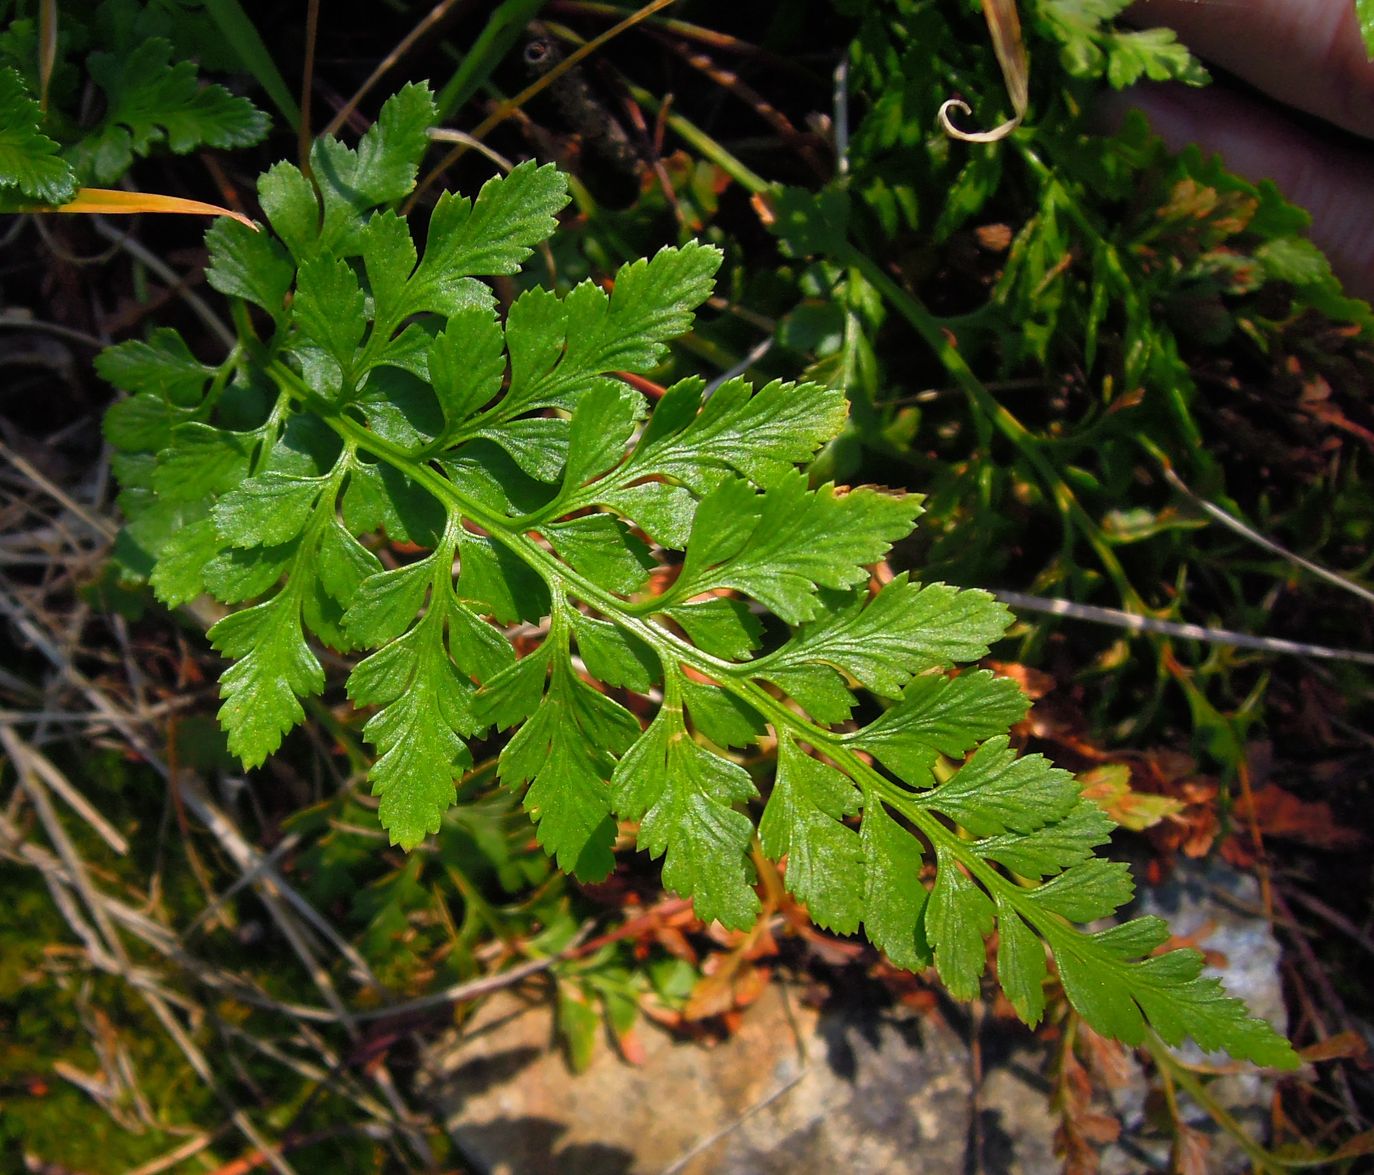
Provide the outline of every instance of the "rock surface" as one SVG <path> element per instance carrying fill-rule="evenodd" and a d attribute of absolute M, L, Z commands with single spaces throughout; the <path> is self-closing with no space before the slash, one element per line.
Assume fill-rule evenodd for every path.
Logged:
<path fill-rule="evenodd" d="M 1262 913 L 1262 901 L 1258 881 L 1217 861 L 1180 867 L 1166 885 L 1143 891 L 1131 914 L 1157 915 L 1169 922 L 1173 935 L 1194 941 L 1198 947 L 1225 964 L 1210 971 L 1222 979 L 1229 993 L 1244 1000 L 1252 1014 L 1271 1021 L 1280 1031 L 1287 1031 L 1287 1015 L 1279 979 L 1280 947 Z M 1115 1093 L 1113 1100 L 1124 1126 L 1124 1145 L 1113 1150 L 1104 1160 L 1102 1175 L 1129 1175 L 1142 1169 L 1167 1171 L 1170 1141 L 1145 1121 L 1146 1084 L 1138 1079 Z M 1210 1094 L 1254 1136 L 1263 1137 L 1275 1080 L 1251 1068 L 1238 1073 L 1214 1079 L 1209 1086 Z M 1210 1141 L 1209 1170 L 1221 1172 L 1250 1170 L 1244 1151 L 1203 1110 L 1184 1102 L 1185 1120 Z M 1189 1042 L 1174 1052 L 1186 1062 L 1227 1066 L 1230 1060 L 1223 1054 L 1206 1054 Z"/>
<path fill-rule="evenodd" d="M 873 1172 L 909 1169 L 910 1155 L 921 1154 L 921 1170 L 960 1171 L 971 1114 L 969 1050 L 960 1035 L 932 1018 L 856 1007 L 826 1014 L 797 1004 L 795 994 L 774 983 L 748 1012 L 738 1033 L 713 1048 L 677 1041 L 650 1027 L 641 1033 L 646 1055 L 643 1066 L 629 1067 L 609 1048 L 602 1049 L 586 1073 L 572 1078 L 554 1044 L 551 1010 L 508 995 L 489 1001 L 454 1048 L 443 1084 L 434 1092 L 449 1130 L 474 1167 L 494 1175 L 557 1170 L 562 1175 L 705 1174 L 709 1172 Z"/>
<path fill-rule="evenodd" d="M 600 1050 L 586 1074 L 572 1076 L 555 1044 L 551 1000 L 504 993 L 487 1001 L 461 1032 L 435 1046 L 429 1058 L 430 1096 L 461 1152 L 484 1175 L 557 1172 L 561 1175 L 862 1175 L 901 1171 L 946 1175 L 983 1171 L 1009 1175 L 1040 1175 L 1058 1170 L 1042 1049 L 1026 1034 L 995 1025 L 984 1034 L 984 1074 L 975 1099 L 968 1023 L 955 1011 L 946 1019 L 847 997 L 821 1011 L 776 982 L 745 1015 L 740 1032 L 714 1047 L 678 1041 L 647 1025 L 640 1031 L 645 1063 L 629 1066 L 609 1046 Z M 1228 957 L 1227 982 L 1259 1014 L 1283 1020 L 1276 975 L 1277 944 L 1254 912 L 1253 880 L 1216 866 L 1186 871 L 1177 882 L 1147 896 L 1141 911 L 1165 914 L 1180 935 L 1211 927 L 1201 944 Z M 1145 1120 L 1146 1082 L 1140 1075 L 1114 1096 L 1126 1132 L 1103 1156 L 1103 1175 L 1167 1170 L 1169 1139 Z M 1259 1130 L 1270 1089 L 1258 1076 L 1248 1074 L 1213 1084 L 1214 1095 Z M 1238 1152 L 1201 1113 L 1192 1119 L 1214 1137 L 1209 1171 L 1243 1169 Z"/>

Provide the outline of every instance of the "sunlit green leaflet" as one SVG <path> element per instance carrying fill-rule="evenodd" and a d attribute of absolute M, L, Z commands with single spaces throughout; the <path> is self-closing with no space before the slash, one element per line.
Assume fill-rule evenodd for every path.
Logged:
<path fill-rule="evenodd" d="M 1107 915 L 1131 895 L 1126 866 L 1092 859 L 1112 827 L 1066 772 L 1009 750 L 1005 732 L 1026 706 L 1015 684 L 981 671 L 950 678 L 939 671 L 982 655 L 1009 619 L 988 594 L 896 579 L 870 595 L 868 567 L 909 531 L 920 508 L 914 495 L 808 486 L 799 469 L 844 421 L 842 394 L 813 385 L 724 383 L 709 399 L 696 378 L 669 387 L 650 418 L 640 395 L 609 373 L 651 371 L 709 293 L 719 254 L 696 243 L 621 268 L 609 295 L 588 281 L 560 297 L 536 288 L 515 299 L 502 323 L 481 276 L 513 273 L 554 227 L 566 185 L 555 169 L 523 164 L 469 200 L 445 193 L 431 213 L 422 252 L 390 206 L 410 192 L 434 108 L 428 90 L 412 85 L 390 100 L 356 150 L 321 139 L 310 160 L 319 190 L 289 163 L 265 173 L 258 192 L 275 236 L 222 220 L 209 233 L 212 286 L 261 310 L 272 329 L 264 342 L 240 305 L 241 346 L 218 368 L 201 366 L 171 331 L 105 353 L 103 374 L 133 394 L 107 417 L 130 521 L 123 550 L 169 605 L 206 592 L 240 608 L 210 629 L 211 642 L 234 661 L 220 683 L 230 748 L 250 767 L 273 753 L 325 679 L 311 641 L 366 653 L 347 681 L 352 700 L 374 710 L 364 732 L 379 754 L 369 777 L 392 841 L 411 848 L 437 828 L 479 735 L 511 729 L 499 765 L 561 867 L 591 881 L 609 873 L 618 820 L 633 821 L 670 887 L 693 898 L 700 917 L 744 927 L 759 913 L 750 853 L 756 832 L 768 854 L 787 858 L 786 883 L 822 926 L 867 936 L 902 967 L 933 965 L 958 997 L 978 992 L 990 932 L 1000 927 L 999 979 L 1018 1013 L 1034 1024 L 1043 1013 L 1047 942 L 1073 1003 L 1101 1030 L 1138 1042 L 1147 1028 L 1276 1066 L 1297 1062 L 1286 1042 L 1205 977 L 1196 951 L 1146 957 L 1166 939 L 1164 923 L 1146 918 L 1091 936 L 1071 925 Z M 756 822 L 757 780 L 728 752 L 764 738 L 777 743 L 777 776 Z M 379 561 L 377 533 L 429 552 L 400 567 Z M 658 702 L 647 726 L 618 700 L 626 691 Z M 938 879 L 929 894 L 919 881 L 923 839 L 934 849 Z M 861 690 L 886 707 L 866 725 L 852 720 Z M 537 625 L 518 658 L 502 626 Z M 677 569 L 652 593 L 651 570 Z"/>

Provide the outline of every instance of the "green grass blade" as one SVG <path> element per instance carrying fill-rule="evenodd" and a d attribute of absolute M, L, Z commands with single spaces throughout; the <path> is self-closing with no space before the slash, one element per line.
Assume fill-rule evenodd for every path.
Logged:
<path fill-rule="evenodd" d="M 281 113 L 293 130 L 298 129 L 300 122 L 300 110 L 255 26 L 245 13 L 238 0 L 206 0 L 205 8 L 217 27 L 237 56 L 244 69 L 252 75 Z"/>
<path fill-rule="evenodd" d="M 545 0 L 505 0 L 490 15 L 485 26 L 453 75 L 440 92 L 437 101 L 440 122 L 446 122 L 479 88 L 543 6 Z"/>

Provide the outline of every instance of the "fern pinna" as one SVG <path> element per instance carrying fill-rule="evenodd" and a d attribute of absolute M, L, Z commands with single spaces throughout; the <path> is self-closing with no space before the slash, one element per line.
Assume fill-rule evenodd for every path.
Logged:
<path fill-rule="evenodd" d="M 326 679 L 311 642 L 362 654 L 346 685 L 377 755 L 369 778 L 392 841 L 409 849 L 438 829 L 478 736 L 511 729 L 499 761 L 503 784 L 520 792 L 543 845 L 565 870 L 592 881 L 611 871 L 618 821 L 631 822 L 671 888 L 692 898 L 700 917 L 742 928 L 758 914 L 750 847 L 786 861 L 785 883 L 823 927 L 866 936 L 902 968 L 934 966 L 954 996 L 976 995 L 994 927 L 998 981 L 1020 1016 L 1033 1025 L 1044 1011 L 1048 947 L 1069 1000 L 1098 1031 L 1135 1043 L 1151 1032 L 1279 1067 L 1297 1063 L 1287 1042 L 1204 975 L 1196 950 L 1155 953 L 1168 936 L 1164 922 L 1146 917 L 1089 933 L 1075 926 L 1111 915 L 1133 892 L 1127 866 L 1094 857 L 1113 827 L 1064 770 L 1009 749 L 1007 731 L 1027 705 L 1016 685 L 982 670 L 947 676 L 951 664 L 981 657 L 1010 619 L 988 594 L 897 578 L 871 593 L 869 568 L 913 527 L 919 496 L 868 488 L 810 487 L 799 469 L 838 430 L 846 410 L 841 391 L 814 385 L 676 382 L 654 408 L 614 373 L 652 371 L 709 293 L 720 254 L 696 243 L 621 268 L 609 293 L 586 281 L 561 297 L 536 287 L 514 299 L 502 322 L 483 276 L 513 274 L 555 227 L 567 186 L 555 168 L 522 164 L 469 200 L 446 192 L 431 211 L 422 252 L 393 206 L 412 190 L 435 110 L 428 89 L 411 85 L 389 100 L 355 151 L 328 137 L 312 149 L 313 182 L 289 163 L 268 170 L 258 190 L 272 233 L 221 220 L 209 232 L 211 285 L 238 303 L 239 344 L 219 366 L 202 366 L 171 330 L 105 352 L 101 372 L 130 394 L 107 415 L 128 523 L 122 550 L 169 606 L 206 593 L 235 606 L 208 634 L 226 658 L 220 715 L 232 750 L 250 768 L 274 752 Z M 777 765 L 758 819 L 759 786 L 732 752 L 765 742 Z M 385 568 L 375 552 L 381 536 L 429 554 Z M 618 699 L 630 693 L 657 703 L 647 726 Z M 859 689 L 882 711 L 866 724 L 853 719 Z M 264 340 L 242 302 L 271 319 Z M 933 853 L 937 879 L 928 891 L 919 872 Z M 519 656 L 505 629 L 525 623 Z"/>

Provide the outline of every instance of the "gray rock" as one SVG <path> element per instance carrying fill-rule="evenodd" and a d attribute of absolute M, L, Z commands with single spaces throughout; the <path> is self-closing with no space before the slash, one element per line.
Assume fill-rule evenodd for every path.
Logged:
<path fill-rule="evenodd" d="M 1200 949 L 1222 956 L 1226 966 L 1207 970 L 1223 980 L 1229 993 L 1244 1000 L 1251 1012 L 1286 1032 L 1287 1018 L 1279 976 L 1280 947 L 1262 913 L 1262 901 L 1257 878 L 1240 873 L 1218 860 L 1180 864 L 1167 884 L 1143 891 L 1131 914 L 1163 916 L 1176 936 L 1195 937 Z M 1143 1170 L 1167 1171 L 1171 1140 L 1146 1120 L 1147 1084 L 1139 1078 L 1115 1093 L 1113 1100 L 1124 1127 L 1123 1145 L 1106 1156 L 1101 1175 L 1132 1175 Z M 1276 1080 L 1252 1068 L 1213 1079 L 1208 1086 L 1211 1096 L 1254 1136 L 1263 1138 Z M 1209 1169 L 1217 1172 L 1248 1171 L 1251 1167 L 1239 1144 L 1204 1111 L 1184 1098 L 1180 1105 L 1187 1123 L 1211 1139 Z M 1189 1041 L 1173 1052 L 1186 1063 L 1228 1066 L 1231 1060 L 1223 1054 L 1207 1054 Z"/>
<path fill-rule="evenodd" d="M 546 1002 L 530 1004 L 508 994 L 488 1002 L 463 1034 L 434 1055 L 431 1069 L 441 1073 L 430 1094 L 461 1151 L 477 1170 L 494 1175 L 555 1171 L 562 1175 L 703 1175 L 724 1172 L 759 1175 L 840 1169 L 856 1173 L 906 1170 L 917 1153 L 926 1172 L 960 1171 L 969 1126 L 971 1082 L 967 1044 L 937 1018 L 864 1006 L 823 1013 L 797 1004 L 795 994 L 774 983 L 748 1012 L 738 1034 L 712 1048 L 678 1041 L 649 1027 L 641 1033 L 647 1058 L 641 1067 L 628 1066 L 608 1048 L 601 1051 L 587 1072 L 574 1078 L 552 1043 L 553 1019 Z"/>
<path fill-rule="evenodd" d="M 966 1019 L 956 1010 L 947 1019 L 879 1005 L 877 988 L 866 999 L 847 994 L 823 1011 L 801 1004 L 789 989 L 775 982 L 745 1015 L 739 1033 L 713 1047 L 678 1041 L 646 1024 L 641 1031 L 646 1063 L 635 1068 L 604 1047 L 585 1074 L 572 1076 L 554 1042 L 553 1012 L 545 995 L 504 993 L 486 1002 L 467 1025 L 433 1047 L 427 1062 L 429 1096 L 464 1157 L 483 1175 L 835 1175 L 918 1171 L 925 1175 L 1041 1175 L 1060 1169 L 1051 1144 L 1056 1122 L 1049 1108 L 1043 1051 L 1027 1033 L 998 1028 L 984 1033 L 984 1076 L 975 1099 Z M 1212 925 L 1202 945 L 1227 957 L 1226 981 L 1258 1014 L 1284 1021 L 1276 970 L 1279 950 L 1261 916 L 1253 879 L 1216 865 L 1183 869 L 1169 886 L 1145 895 L 1138 912 L 1164 914 L 1181 935 Z M 1140 1074 L 1112 1096 L 1125 1126 L 1122 1140 L 1104 1153 L 1103 1175 L 1167 1170 L 1169 1139 L 1145 1118 L 1147 1082 Z M 1272 1088 L 1267 1080 L 1247 1072 L 1212 1083 L 1213 1095 L 1258 1133 Z M 1245 1170 L 1241 1152 L 1200 1112 L 1190 1120 L 1213 1137 L 1212 1171 Z"/>

